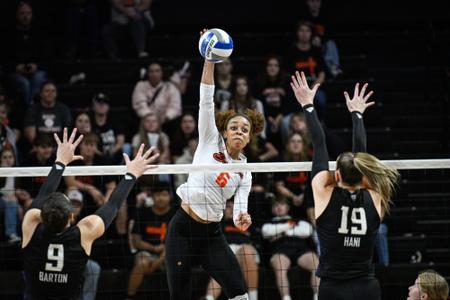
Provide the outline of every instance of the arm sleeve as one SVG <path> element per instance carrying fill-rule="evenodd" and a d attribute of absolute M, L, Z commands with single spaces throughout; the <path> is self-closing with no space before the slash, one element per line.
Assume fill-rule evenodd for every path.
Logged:
<path fill-rule="evenodd" d="M 273 237 L 281 234 L 285 232 L 291 228 L 291 225 L 288 223 L 275 224 L 267 223 L 262 226 L 262 235 L 265 239 Z"/>
<path fill-rule="evenodd" d="M 243 176 L 245 176 L 241 183 L 237 189 L 234 197 L 233 214 L 233 219 L 235 225 L 240 213 L 247 213 L 248 205 L 248 197 L 251 189 L 252 181 L 252 177 L 250 172 L 248 172 Z"/>
<path fill-rule="evenodd" d="M 169 95 L 170 99 L 168 108 L 166 114 L 166 116 L 168 120 L 172 120 L 180 116 L 182 111 L 182 104 L 181 95 L 178 89 L 174 84 L 168 83 L 170 93 Z"/>
<path fill-rule="evenodd" d="M 136 177 L 128 172 L 118 185 L 107 202 L 94 213 L 99 216 L 103 221 L 105 226 L 105 230 L 108 228 L 116 216 L 119 209 L 127 198 L 136 181 Z"/>
<path fill-rule="evenodd" d="M 147 104 L 147 101 L 144 88 L 143 87 L 141 82 L 138 82 L 136 85 L 132 95 L 132 105 L 136 113 L 139 117 L 143 117 L 144 116 L 150 112 L 150 109 Z"/>
<path fill-rule="evenodd" d="M 214 85 L 208 85 L 201 83 L 200 86 L 200 92 L 199 115 L 198 125 L 199 133 L 199 143 L 217 143 L 217 138 L 219 134 L 216 126 L 215 119 L 214 103 L 213 99 L 214 95 Z"/>
<path fill-rule="evenodd" d="M 351 114 L 353 127 L 352 136 L 353 145 L 352 150 L 354 153 L 359 152 L 366 152 L 367 147 L 366 143 L 366 132 L 364 124 L 363 115 L 359 112 L 352 112 Z"/>
<path fill-rule="evenodd" d="M 290 236 L 294 236 L 302 238 L 306 238 L 310 237 L 313 233 L 313 228 L 311 224 L 305 221 L 299 221 L 297 225 L 286 232 L 286 234 Z"/>
<path fill-rule="evenodd" d="M 42 209 L 44 203 L 46 199 L 51 193 L 55 192 L 59 185 L 65 168 L 64 164 L 56 162 L 53 166 L 50 172 L 47 177 L 47 179 L 40 189 L 38 195 L 34 199 L 30 207 L 33 208 Z"/>
<path fill-rule="evenodd" d="M 314 107 L 311 103 L 303 107 L 305 114 L 306 123 L 310 132 L 313 148 L 313 160 L 312 165 L 311 178 L 313 179 L 315 175 L 324 170 L 329 170 L 329 163 L 328 165 L 329 158 L 328 151 L 327 151 L 325 135 L 323 129 L 321 125 Z"/>

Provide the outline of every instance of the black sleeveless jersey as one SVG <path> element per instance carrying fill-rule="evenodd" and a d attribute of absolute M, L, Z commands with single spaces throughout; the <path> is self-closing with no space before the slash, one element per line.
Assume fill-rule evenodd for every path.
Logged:
<path fill-rule="evenodd" d="M 88 257 L 81 245 L 80 231 L 78 226 L 73 226 L 66 229 L 61 234 L 52 234 L 47 232 L 42 224 L 39 224 L 36 229 L 29 243 L 23 250 L 23 254 L 26 286 L 34 299 L 79 299 L 81 290 L 82 276 L 85 269 Z"/>
<path fill-rule="evenodd" d="M 328 205 L 324 211 L 316 221 L 317 230 L 320 244 L 320 261 L 317 273 L 319 277 L 342 280 L 365 276 L 373 276 L 373 269 L 372 259 L 376 236 L 380 223 L 380 218 L 374 204 L 371 196 L 368 190 L 362 189 L 354 193 L 348 191 L 339 187 L 335 187 L 332 193 L 330 201 Z"/>

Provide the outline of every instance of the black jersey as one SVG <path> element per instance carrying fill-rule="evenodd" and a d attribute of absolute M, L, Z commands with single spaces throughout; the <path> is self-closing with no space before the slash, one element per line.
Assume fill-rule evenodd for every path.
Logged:
<path fill-rule="evenodd" d="M 246 244 L 251 244 L 250 232 L 241 230 L 235 226 L 233 221 L 231 220 L 227 220 L 223 219 L 221 223 L 222 230 L 226 239 L 228 244 L 235 244 L 239 245 Z"/>
<path fill-rule="evenodd" d="M 328 205 L 324 211 L 316 221 L 317 230 L 319 238 L 321 254 L 319 268 L 316 274 L 320 277 L 335 279 L 348 279 L 365 276 L 373 275 L 373 271 L 372 258 L 376 235 L 380 224 L 380 217 L 375 207 L 371 196 L 368 190 L 362 189 L 353 193 L 341 188 L 335 187 L 332 193 L 330 201 Z"/>
<path fill-rule="evenodd" d="M 59 234 L 48 233 L 42 224 L 39 224 L 36 229 L 29 243 L 23 250 L 25 276 L 26 284 L 34 300 L 39 299 L 79 299 L 81 288 L 82 276 L 85 269 L 88 257 L 81 245 L 80 235 L 80 231 L 78 226 L 69 227 Z"/>

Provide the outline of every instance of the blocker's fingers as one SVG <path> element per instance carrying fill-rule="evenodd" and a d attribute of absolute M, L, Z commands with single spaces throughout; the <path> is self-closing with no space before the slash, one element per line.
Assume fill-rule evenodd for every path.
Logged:
<path fill-rule="evenodd" d="M 359 94 L 360 97 L 364 97 L 365 92 L 367 87 L 368 87 L 368 83 L 365 83 L 362 88 L 360 93 Z"/>
<path fill-rule="evenodd" d="M 81 142 L 84 136 L 85 135 L 80 135 L 77 139 L 73 144 L 76 148 Z"/>
<path fill-rule="evenodd" d="M 82 160 L 85 158 L 83 156 L 79 155 L 75 155 L 74 157 L 73 155 L 73 160 Z"/>
<path fill-rule="evenodd" d="M 373 95 L 373 91 L 371 91 L 363 98 L 364 102 L 365 102 Z"/>
<path fill-rule="evenodd" d="M 77 128 L 74 128 L 72 132 L 68 141 L 71 145 L 75 139 L 76 134 L 77 130 Z"/>
<path fill-rule="evenodd" d="M 68 131 L 66 126 L 63 131 L 63 143 L 67 143 L 68 135 Z"/>
<path fill-rule="evenodd" d="M 143 156 L 145 158 L 143 159 L 147 159 L 150 155 L 155 149 L 156 148 L 152 146 L 152 147 L 147 150 L 144 154 Z"/>
<path fill-rule="evenodd" d="M 353 98 L 356 98 L 359 94 L 359 83 L 356 83 L 355 85 Z"/>
<path fill-rule="evenodd" d="M 294 88 L 292 89 L 296 89 L 300 88 L 300 86 L 295 76 L 291 76 L 291 81 L 292 79 L 291 86 Z"/>
<path fill-rule="evenodd" d="M 307 87 L 309 87 L 308 84 L 306 77 L 303 71 L 301 73 L 302 84 Z"/>
<path fill-rule="evenodd" d="M 54 133 L 54 138 L 58 146 L 62 145 L 61 144 L 61 141 L 56 133 Z"/>
<path fill-rule="evenodd" d="M 344 96 L 347 103 L 351 102 L 351 100 L 349 96 L 348 92 L 344 91 Z"/>
<path fill-rule="evenodd" d="M 129 154 L 123 153 L 123 155 L 126 165 L 127 165 L 130 163 L 130 159 L 128 155 Z"/>
<path fill-rule="evenodd" d="M 141 144 L 135 157 L 135 158 L 139 158 L 142 157 L 143 150 L 145 146 L 144 143 L 141 143 Z"/>

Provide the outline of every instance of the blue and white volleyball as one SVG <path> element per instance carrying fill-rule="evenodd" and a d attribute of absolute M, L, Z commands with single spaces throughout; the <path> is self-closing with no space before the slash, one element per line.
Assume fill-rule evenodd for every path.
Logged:
<path fill-rule="evenodd" d="M 224 60 L 230 56 L 233 50 L 233 41 L 230 35 L 226 31 L 219 29 L 215 28 L 207 31 L 202 35 L 199 41 L 199 49 L 200 53 L 204 58 L 208 60 L 216 63 L 220 62 Z"/>

